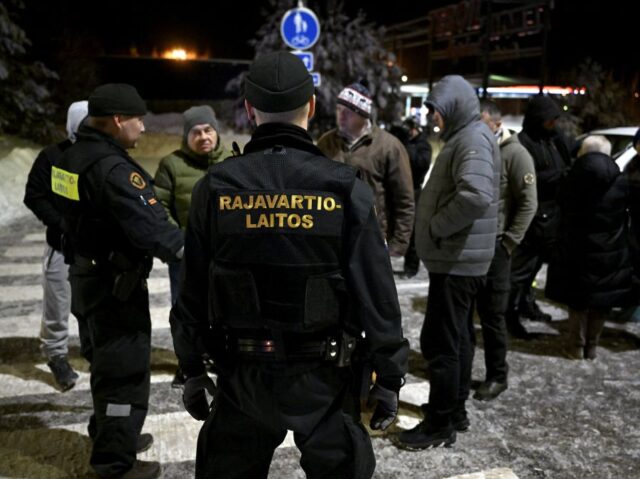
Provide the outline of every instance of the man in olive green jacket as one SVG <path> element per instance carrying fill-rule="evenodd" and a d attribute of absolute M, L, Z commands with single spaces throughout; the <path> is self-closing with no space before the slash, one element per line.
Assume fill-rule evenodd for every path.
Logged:
<path fill-rule="evenodd" d="M 526 335 L 526 331 L 520 323 L 515 324 L 506 322 L 506 313 L 510 290 L 511 255 L 516 246 L 521 242 L 537 210 L 537 198 L 535 168 L 533 159 L 525 147 L 518 141 L 518 137 L 503 126 L 501 112 L 494 102 L 484 99 L 481 105 L 481 117 L 494 134 L 499 145 L 502 165 L 498 214 L 498 224 L 495 253 L 487 275 L 487 279 L 477 297 L 477 309 L 481 322 L 484 345 L 484 352 L 486 371 L 486 380 L 477 388 L 474 398 L 483 401 L 490 401 L 507 389 L 508 365 L 506 360 L 507 354 L 507 328 L 514 334 Z"/>
<path fill-rule="evenodd" d="M 154 187 L 157 197 L 168 213 L 169 221 L 177 225 L 183 232 L 186 228 L 193 187 L 198 180 L 204 176 L 210 165 L 220 162 L 232 154 L 223 144 L 218 133 L 218 121 L 212 108 L 207 105 L 191 107 L 183 113 L 184 123 L 183 137 L 181 147 L 162 159 L 155 176 Z M 171 303 L 175 304 L 178 293 L 180 262 L 168 264 L 170 281 Z M 173 387 L 179 387 L 185 382 L 182 373 L 179 368 L 172 383 Z"/>
<path fill-rule="evenodd" d="M 217 163 L 230 156 L 231 152 L 224 147 L 218 133 L 218 123 L 213 110 L 209 105 L 191 107 L 183 113 L 184 119 L 184 133 L 181 147 L 162 159 L 155 176 L 155 190 L 158 198 L 167 211 L 170 221 L 174 223 L 184 231 L 186 227 L 193 186 L 200 178 L 204 176 L 210 165 Z M 177 292 L 172 284 L 171 290 L 172 304 Z"/>

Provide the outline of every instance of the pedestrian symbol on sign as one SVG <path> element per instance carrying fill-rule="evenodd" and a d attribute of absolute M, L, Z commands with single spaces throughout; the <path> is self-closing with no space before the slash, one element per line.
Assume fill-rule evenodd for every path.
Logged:
<path fill-rule="evenodd" d="M 299 7 L 287 11 L 282 18 L 281 27 L 281 35 L 284 41 L 290 48 L 303 50 L 312 47 L 318 40 L 320 33 L 320 24 L 314 12 L 306 7 Z"/>
<path fill-rule="evenodd" d="M 301 13 L 297 12 L 294 17 L 294 22 L 295 26 L 296 34 L 306 33 L 306 32 L 308 28 L 308 23 L 303 19 Z"/>
<path fill-rule="evenodd" d="M 314 56 L 312 52 L 308 52 L 296 50 L 291 52 L 291 53 L 295 55 L 302 60 L 304 64 L 308 71 L 312 71 L 314 67 Z"/>

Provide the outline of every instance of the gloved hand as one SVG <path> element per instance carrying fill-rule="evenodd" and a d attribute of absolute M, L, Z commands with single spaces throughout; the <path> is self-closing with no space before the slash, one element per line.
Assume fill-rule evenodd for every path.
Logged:
<path fill-rule="evenodd" d="M 376 383 L 370 391 L 368 397 L 367 406 L 370 407 L 376 406 L 370 422 L 370 428 L 376 430 L 386 430 L 396 418 L 398 410 L 398 392 L 386 388 Z"/>
<path fill-rule="evenodd" d="M 183 401 L 185 408 L 194 419 L 203 421 L 206 420 L 209 414 L 210 406 L 205 394 L 205 390 L 209 392 L 212 396 L 215 396 L 216 386 L 205 372 L 199 376 L 188 378 L 185 383 L 183 394 Z"/>

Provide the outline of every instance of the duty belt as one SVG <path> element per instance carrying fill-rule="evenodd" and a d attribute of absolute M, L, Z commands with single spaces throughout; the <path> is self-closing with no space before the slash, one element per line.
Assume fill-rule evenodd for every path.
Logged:
<path fill-rule="evenodd" d="M 271 339 L 237 338 L 227 337 L 227 349 L 238 356 L 269 361 L 285 360 L 290 361 L 322 361 L 337 362 L 339 366 L 345 366 L 350 364 L 350 358 L 355 348 L 356 343 L 355 339 L 343 333 L 343 338 L 329 337 L 323 340 L 313 340 L 289 342 L 284 342 L 284 352 L 277 350 L 278 341 Z"/>
<path fill-rule="evenodd" d="M 95 268 L 103 264 L 103 262 L 90 258 L 82 256 L 75 254 L 73 258 L 73 264 L 74 264 L 82 268 Z"/>

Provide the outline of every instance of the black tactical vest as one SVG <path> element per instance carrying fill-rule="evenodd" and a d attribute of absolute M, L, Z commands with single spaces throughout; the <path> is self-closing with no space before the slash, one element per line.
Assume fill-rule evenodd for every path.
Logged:
<path fill-rule="evenodd" d="M 343 323 L 347 314 L 348 303 L 342 270 L 343 264 L 342 252 L 345 211 L 349 208 L 350 194 L 356 178 L 354 169 L 321 156 L 294 148 L 277 146 L 271 149 L 231 158 L 211 169 L 208 177 L 212 202 L 212 262 L 210 266 L 210 318 L 212 324 L 237 329 L 269 329 L 273 331 L 305 333 L 325 330 Z"/>
<path fill-rule="evenodd" d="M 111 217 L 109 212 L 102 209 L 94 196 L 97 192 L 93 191 L 86 176 L 90 170 L 99 169 L 95 174 L 105 176 L 117 164 L 121 162 L 122 151 L 107 141 L 99 139 L 97 132 L 89 135 L 83 135 L 79 141 L 66 151 L 57 167 L 52 167 L 52 190 L 55 194 L 56 207 L 63 213 L 67 227 L 65 238 L 65 260 L 72 264 L 74 255 L 105 261 L 112 251 L 119 251 L 132 257 L 130 243 L 119 225 Z"/>

